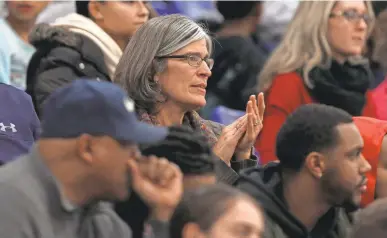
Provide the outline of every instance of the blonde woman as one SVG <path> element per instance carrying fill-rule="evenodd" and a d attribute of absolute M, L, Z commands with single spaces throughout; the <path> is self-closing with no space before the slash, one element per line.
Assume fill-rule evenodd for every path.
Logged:
<path fill-rule="evenodd" d="M 343 109 L 355 117 L 361 115 L 375 118 L 376 112 L 375 105 L 368 90 L 371 76 L 368 66 L 368 62 L 363 56 L 363 50 L 373 24 L 374 15 L 370 3 L 366 1 L 302 1 L 299 6 L 284 38 L 265 65 L 259 76 L 259 90 L 265 92 L 266 110 L 264 118 L 265 126 L 258 138 L 256 148 L 261 156 L 261 161 L 265 163 L 276 160 L 275 151 L 275 144 L 277 132 L 289 114 L 303 104 L 314 103 L 320 103 L 334 106 Z"/>

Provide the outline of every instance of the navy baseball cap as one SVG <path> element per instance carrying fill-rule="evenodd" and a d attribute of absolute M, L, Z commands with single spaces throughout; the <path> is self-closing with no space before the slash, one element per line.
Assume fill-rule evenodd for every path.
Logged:
<path fill-rule="evenodd" d="M 49 96 L 43 108 L 43 113 L 41 126 L 42 130 L 41 138 L 74 138 L 84 134 L 89 134 L 95 136 L 108 136 L 120 141 L 125 141 L 137 143 L 154 143 L 165 138 L 168 133 L 167 128 L 154 126 L 147 123 L 140 122 L 137 118 L 134 103 L 120 87 L 110 82 L 101 82 L 94 80 L 90 80 L 80 79 L 73 82 L 69 85 L 59 89 Z"/>
<path fill-rule="evenodd" d="M 19 156 L 28 153 L 35 140 L 38 139 L 40 131 L 40 122 L 35 112 L 31 97 L 23 91 L 10 85 L 0 83 L 0 159 L 0 164 L 5 164 L 15 159 Z"/>

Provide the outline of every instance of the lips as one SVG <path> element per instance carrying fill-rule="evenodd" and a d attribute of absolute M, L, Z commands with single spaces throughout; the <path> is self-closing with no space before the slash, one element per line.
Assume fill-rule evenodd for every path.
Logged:
<path fill-rule="evenodd" d="M 27 4 L 21 4 L 17 6 L 17 9 L 21 11 L 30 11 L 33 7 L 31 5 Z"/>
<path fill-rule="evenodd" d="M 355 41 L 362 42 L 364 42 L 364 37 L 353 37 L 352 39 Z"/>
<path fill-rule="evenodd" d="M 207 85 L 204 83 L 201 84 L 193 85 L 193 87 L 198 87 L 199 88 L 206 89 Z"/>
<path fill-rule="evenodd" d="M 368 179 L 364 178 L 366 179 L 363 179 L 359 186 L 359 190 L 363 193 L 366 192 L 367 188 L 367 185 Z"/>

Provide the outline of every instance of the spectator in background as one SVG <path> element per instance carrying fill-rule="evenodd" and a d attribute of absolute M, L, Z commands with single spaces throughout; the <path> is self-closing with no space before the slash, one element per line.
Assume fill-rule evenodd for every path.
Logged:
<path fill-rule="evenodd" d="M 376 117 L 376 106 L 369 89 L 373 76 L 369 69 L 368 60 L 362 54 L 369 34 L 372 28 L 374 15 L 369 1 L 301 1 L 293 19 L 282 41 L 267 61 L 258 78 L 258 87 L 260 91 L 265 92 L 267 108 L 264 118 L 265 126 L 256 143 L 256 147 L 261 157 L 263 163 L 276 160 L 274 148 L 277 134 L 286 117 L 303 104 L 316 103 L 331 105 L 342 109 L 354 116 Z"/>
<path fill-rule="evenodd" d="M 375 27 L 373 32 L 369 40 L 368 44 L 367 53 L 370 59 L 371 63 L 371 68 L 374 74 L 375 79 L 371 86 L 373 90 L 372 94 L 376 104 L 377 114 L 377 118 L 383 120 L 387 120 L 387 82 L 386 78 L 387 74 L 387 11 L 387 2 L 378 1 L 376 2 L 372 2 L 374 7 L 375 11 L 376 18 Z"/>
<path fill-rule="evenodd" d="M 366 174 L 368 179 L 367 184 L 367 191 L 363 194 L 362 203 L 362 207 L 366 206 L 375 200 L 375 198 L 382 198 L 387 197 L 387 136 L 387 121 L 378 120 L 373 118 L 365 117 L 354 117 L 354 121 L 360 132 L 362 136 L 364 143 L 364 148 L 362 152 L 364 156 L 370 164 L 372 168 L 370 172 Z"/>
<path fill-rule="evenodd" d="M 355 220 L 353 228 L 353 232 L 350 238 L 363 238 L 367 237 L 378 238 L 385 238 L 387 233 L 387 197 L 376 201 L 368 206 L 368 207 L 358 212 L 355 216 Z"/>
<path fill-rule="evenodd" d="M 215 159 L 212 151 L 206 140 L 206 137 L 197 131 L 193 131 L 190 127 L 182 126 L 173 126 L 169 128 L 169 133 L 167 137 L 159 142 L 149 146 L 145 146 L 142 150 L 142 154 L 146 156 L 154 156 L 166 158 L 178 166 L 184 174 L 183 180 L 184 188 L 187 189 L 193 189 L 204 184 L 211 184 L 216 182 L 215 173 L 215 167 L 214 163 Z"/>
<path fill-rule="evenodd" d="M 197 188 L 207 184 L 213 184 L 216 182 L 215 175 L 215 161 L 210 146 L 206 142 L 206 138 L 198 132 L 194 132 L 190 127 L 172 126 L 169 130 L 168 136 L 163 140 L 159 142 L 143 148 L 141 153 L 145 156 L 156 156 L 160 158 L 166 158 L 171 162 L 177 165 L 183 173 L 183 182 L 184 190 L 189 190 Z M 132 228 L 133 236 L 137 238 L 143 237 L 144 229 L 146 221 L 151 214 L 149 214 L 149 209 L 137 194 L 133 193 L 127 201 L 116 204 L 115 209 L 122 219 Z"/>
<path fill-rule="evenodd" d="M 29 61 L 35 50 L 28 40 L 28 35 L 34 26 L 39 13 L 47 6 L 48 1 L 6 1 L 4 6 L 7 10 L 7 14 L 5 18 L 0 20 L 0 83 L 4 83 L 9 84 L 23 90 L 26 88 L 26 72 Z"/>
<path fill-rule="evenodd" d="M 216 3 L 218 9 L 225 19 L 223 25 L 217 33 L 214 43 L 213 56 L 215 64 L 212 70 L 212 74 L 208 81 L 206 98 L 207 102 L 205 107 L 200 112 L 205 118 L 209 118 L 213 110 L 216 106 L 221 105 L 234 109 L 244 111 L 250 95 L 257 94 L 256 85 L 256 78 L 264 64 L 266 59 L 265 53 L 261 51 L 252 40 L 251 35 L 256 31 L 256 27 L 260 20 L 262 9 L 262 3 L 258 1 L 220 1 Z"/>
<path fill-rule="evenodd" d="M 217 157 L 216 163 L 224 169 L 219 170 L 217 176 L 228 179 L 223 181 L 232 184 L 239 175 L 231 168 L 232 165 L 237 171 L 240 167 L 256 165 L 256 160 L 251 147 L 262 127 L 260 119 L 264 111 L 264 103 L 262 94 L 257 97 L 251 96 L 246 104 L 246 115 L 242 116 L 229 126 L 225 127 L 211 121 L 203 120 L 196 111 L 207 104 L 205 100 L 207 81 L 211 74 L 211 70 L 214 62 L 210 57 L 212 50 L 212 42 L 206 31 L 196 23 L 186 17 L 179 15 L 168 15 L 152 19 L 143 25 L 131 39 L 117 67 L 114 82 L 124 88 L 135 102 L 137 112 L 142 121 L 157 125 L 169 126 L 176 125 L 185 125 L 204 134 Z"/>
<path fill-rule="evenodd" d="M 37 24 L 40 23 L 53 23 L 58 18 L 63 17 L 71 13 L 75 13 L 76 11 L 75 0 L 63 0 L 59 1 L 52 1 L 41 13 L 38 17 L 37 20 Z"/>
<path fill-rule="evenodd" d="M 277 45 L 281 40 L 287 28 L 289 23 L 293 18 L 298 5 L 300 1 L 298 0 L 289 0 L 285 1 L 263 1 L 263 5 L 262 18 L 258 27 L 257 33 L 262 40 L 272 46 Z"/>
<path fill-rule="evenodd" d="M 352 116 L 343 110 L 330 106 L 318 104 L 310 104 L 299 107 L 288 117 L 278 133 L 276 145 L 277 156 L 280 162 L 272 162 L 261 168 L 254 168 L 247 170 L 241 174 L 237 187 L 254 197 L 262 206 L 266 214 L 265 238 L 306 237 L 345 238 L 349 236 L 350 222 L 343 208 L 354 209 L 360 205 L 362 195 L 366 190 L 367 179 L 365 175 L 372 168 L 362 155 L 363 141 L 360 133 L 353 121 Z"/>
<path fill-rule="evenodd" d="M 32 44 L 37 48 L 37 52 L 33 56 L 28 68 L 27 83 L 27 91 L 32 97 L 38 115 L 40 115 L 42 105 L 47 97 L 55 90 L 81 77 L 94 78 L 101 81 L 111 81 L 117 64 L 129 39 L 142 24 L 148 20 L 150 12 L 147 3 L 140 1 L 76 1 L 76 7 L 77 13 L 71 14 L 59 19 L 50 25 L 45 24 L 41 24 L 31 33 L 30 38 Z"/>
<path fill-rule="evenodd" d="M 175 211 L 170 223 L 170 238 L 197 238 L 201 237 L 222 238 L 259 238 L 263 237 L 264 227 L 264 218 L 261 209 L 253 199 L 247 195 L 231 187 L 221 184 L 205 186 L 189 192 L 184 196 L 181 202 Z"/>
<path fill-rule="evenodd" d="M 106 238 L 119 237 L 132 238 L 130 230 L 105 201 L 125 200 L 129 196 L 131 188 L 138 193 L 151 209 L 154 227 L 154 238 L 168 238 L 168 221 L 179 201 L 182 193 L 182 176 L 178 167 L 164 159 L 153 157 L 142 157 L 137 143 L 153 143 L 163 139 L 167 134 L 166 128 L 156 127 L 139 122 L 136 117 L 133 103 L 122 89 L 112 83 L 83 80 L 77 81 L 56 91 L 45 103 L 41 137 L 29 154 L 0 168 L 0 212 L 1 216 L 0 233 L 12 237 L 39 238 L 43 237 L 68 238 Z"/>
<path fill-rule="evenodd" d="M 30 96 L 23 91 L 9 85 L 0 83 L 0 163 L 4 164 L 9 162 L 21 155 L 28 153 L 34 141 L 38 139 L 40 132 L 40 123 L 33 106 Z"/>

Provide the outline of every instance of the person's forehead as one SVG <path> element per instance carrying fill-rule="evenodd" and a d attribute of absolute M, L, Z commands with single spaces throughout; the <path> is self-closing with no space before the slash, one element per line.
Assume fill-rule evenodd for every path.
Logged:
<path fill-rule="evenodd" d="M 175 52 L 178 53 L 183 53 L 181 54 L 188 53 L 206 54 L 208 54 L 207 43 L 205 39 L 200 39 L 202 40 L 195 41 L 189 44 L 181 49 Z"/>
<path fill-rule="evenodd" d="M 344 149 L 348 150 L 355 149 L 359 147 L 363 147 L 363 140 L 360 133 L 358 129 L 354 123 L 347 123 L 345 124 L 341 124 L 336 127 L 338 138 L 338 146 L 339 146 Z"/>
<path fill-rule="evenodd" d="M 360 11 L 364 11 L 367 9 L 364 1 L 337 1 L 335 4 L 333 9 L 336 10 L 347 10 L 347 9 Z"/>

